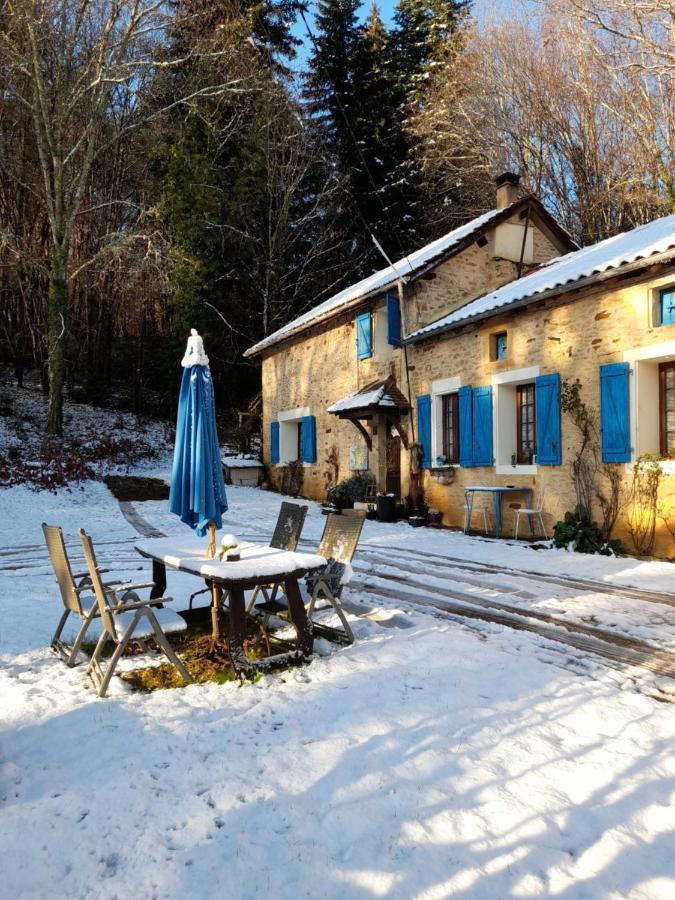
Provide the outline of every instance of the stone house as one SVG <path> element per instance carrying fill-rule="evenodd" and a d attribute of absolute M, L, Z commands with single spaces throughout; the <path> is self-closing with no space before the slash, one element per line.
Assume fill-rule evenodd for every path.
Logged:
<path fill-rule="evenodd" d="M 441 511 L 445 525 L 463 525 L 466 487 L 500 485 L 529 490 L 535 498 L 544 488 L 544 518 L 547 529 L 577 502 L 570 466 L 580 442 L 577 428 L 560 409 L 561 384 L 580 379 L 582 400 L 598 416 L 598 455 L 603 462 L 619 464 L 625 497 L 636 458 L 647 453 L 663 457 L 659 507 L 675 526 L 675 215 L 580 250 L 534 195 L 518 196 L 518 178 L 508 173 L 498 179 L 496 208 L 323 302 L 249 349 L 245 355 L 262 359 L 264 460 L 277 488 L 285 466 L 296 460 L 302 463 L 302 494 L 324 500 L 328 484 L 366 468 L 372 472 L 379 488 L 405 498 L 410 489 L 411 447 L 421 449 L 420 480 L 427 504 Z M 675 557 L 674 541 L 665 521 L 659 519 L 655 552 Z M 502 512 L 502 528 L 508 532 L 514 522 L 511 499 Z M 616 536 L 626 538 L 625 515 L 618 516 Z M 528 494 L 512 494 L 513 503 L 522 505 Z"/>

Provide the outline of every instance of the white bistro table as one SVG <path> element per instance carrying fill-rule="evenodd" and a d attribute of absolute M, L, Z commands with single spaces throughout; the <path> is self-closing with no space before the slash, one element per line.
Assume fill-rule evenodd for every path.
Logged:
<path fill-rule="evenodd" d="M 288 602 L 290 619 L 296 631 L 296 653 L 281 655 L 308 658 L 313 653 L 313 630 L 300 595 L 298 580 L 308 572 L 322 568 L 327 562 L 324 558 L 315 554 L 279 550 L 268 546 L 251 543 L 242 544 L 239 562 L 205 558 L 206 541 L 193 536 L 141 540 L 134 545 L 138 553 L 152 561 L 154 586 L 151 597 L 160 598 L 166 590 L 166 567 L 205 579 L 212 592 L 212 617 L 214 641 L 218 640 L 220 616 L 224 592 L 229 594 L 229 623 L 228 648 L 233 667 L 239 675 L 255 665 L 248 661 L 244 652 L 245 623 L 246 619 L 244 591 L 261 585 L 283 583 Z M 275 662 L 281 661 L 280 657 L 275 657 Z"/>

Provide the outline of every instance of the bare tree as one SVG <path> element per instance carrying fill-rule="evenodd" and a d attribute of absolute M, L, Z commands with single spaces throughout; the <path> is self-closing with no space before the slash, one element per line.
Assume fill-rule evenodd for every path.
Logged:
<path fill-rule="evenodd" d="M 549 3 L 539 16 L 522 12 L 508 20 L 490 22 L 480 31 L 476 29 L 461 52 L 462 65 L 449 66 L 414 125 L 419 136 L 419 158 L 433 190 L 449 192 L 456 181 L 504 168 L 520 170 L 526 187 L 539 195 L 573 234 L 584 243 L 595 241 L 673 210 L 673 89 L 667 75 L 611 65 L 604 44 L 594 32 Z"/>
<path fill-rule="evenodd" d="M 29 186 L 42 203 L 48 222 L 46 332 L 45 339 L 49 381 L 48 433 L 62 433 L 62 396 L 65 372 L 70 285 L 91 260 L 74 261 L 73 243 L 79 216 L 98 210 L 85 208 L 89 178 L 96 161 L 113 148 L 128 131 L 142 122 L 139 106 L 144 84 L 158 69 L 177 65 L 180 60 L 166 58 L 165 31 L 171 20 L 164 0 L 2 0 L 0 7 L 0 76 L 11 99 L 27 111 L 37 157 L 39 180 Z M 237 79 L 201 89 L 211 94 L 236 88 Z M 122 198 L 106 198 L 106 203 L 124 203 Z"/>

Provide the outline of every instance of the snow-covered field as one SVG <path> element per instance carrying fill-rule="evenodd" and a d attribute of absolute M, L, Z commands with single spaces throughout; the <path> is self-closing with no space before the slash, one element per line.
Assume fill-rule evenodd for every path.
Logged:
<path fill-rule="evenodd" d="M 567 651 L 530 634 L 479 621 L 460 621 L 414 603 L 401 604 L 348 588 L 357 640 L 353 647 L 323 652 L 306 668 L 265 677 L 255 685 L 207 685 L 141 695 L 117 687 L 106 700 L 97 700 L 78 669 L 69 670 L 46 648 L 59 612 L 59 602 L 40 542 L 40 521 L 62 523 L 70 545 L 81 524 L 94 535 L 102 563 L 124 576 L 147 574 L 147 566 L 132 550 L 137 535 L 104 485 L 88 481 L 81 490 L 34 493 L 22 485 L 0 492 L 0 897 L 379 897 L 674 897 L 675 887 L 675 708 L 634 689 L 632 677 L 593 658 L 569 668 Z M 396 572 L 405 551 L 424 550 L 450 559 L 494 563 L 531 572 L 558 573 L 662 591 L 672 590 L 672 565 L 583 558 L 440 533 L 367 523 L 355 573 L 384 556 Z M 512 601 L 556 609 L 569 605 L 610 618 L 613 597 L 530 582 L 530 598 L 519 579 L 506 573 L 472 586 L 480 597 L 513 587 Z M 230 487 L 226 529 L 249 538 L 269 539 L 278 508 L 279 496 Z M 665 641 L 675 638 L 675 609 L 621 598 L 613 620 L 628 633 L 658 614 Z M 167 514 L 165 503 L 135 503 L 137 513 L 166 534 L 183 528 Z M 168 589 L 179 607 L 196 583 L 170 573 Z M 312 505 L 304 534 L 318 540 L 323 520 Z M 430 567 L 418 566 L 417 578 L 456 583 Z M 167 458 L 144 468 L 144 474 L 167 474 Z"/>

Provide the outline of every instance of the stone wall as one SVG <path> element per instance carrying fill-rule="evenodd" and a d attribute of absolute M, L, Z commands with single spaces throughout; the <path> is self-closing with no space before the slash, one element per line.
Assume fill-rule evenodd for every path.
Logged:
<path fill-rule="evenodd" d="M 653 319 L 658 288 L 669 281 L 667 277 L 644 277 L 637 283 L 598 287 L 491 319 L 482 325 L 427 340 L 407 348 L 412 399 L 430 392 L 433 380 L 457 376 L 462 384 L 489 385 L 494 377 L 518 369 L 539 367 L 539 374 L 558 372 L 563 379 L 581 379 L 584 400 L 592 409 L 599 410 L 599 366 L 624 359 L 631 348 L 647 348 L 675 341 L 675 326 L 657 327 Z M 363 447 L 363 439 L 353 424 L 326 413 L 328 405 L 376 380 L 393 374 L 402 392 L 408 395 L 402 352 L 387 345 L 383 297 L 374 302 L 374 356 L 367 360 L 357 360 L 354 311 L 265 352 L 262 364 L 264 457 L 273 485 L 280 487 L 280 468 L 269 465 L 269 426 L 283 410 L 303 409 L 317 417 L 317 463 L 304 465 L 303 495 L 322 500 L 333 471 L 327 460 L 332 447 L 337 449 L 339 465 L 338 480 L 349 476 L 350 447 Z M 563 416 L 562 466 L 523 471 L 517 468 L 499 475 L 495 468 L 453 468 L 454 483 L 444 485 L 427 471 L 422 478 L 428 504 L 442 510 L 445 523 L 456 527 L 462 524 L 465 485 L 473 484 L 512 484 L 537 490 L 546 485 L 545 521 L 549 534 L 554 522 L 576 503 L 569 465 L 578 435 Z M 487 249 L 473 246 L 435 268 L 436 278 L 407 287 L 406 315 L 408 331 L 506 280 L 508 262 L 486 258 Z M 675 512 L 675 464 L 662 482 L 662 504 Z M 675 557 L 674 540 L 661 522 L 655 552 L 666 557 Z M 492 335 L 508 331 L 508 359 L 492 360 Z M 512 502 L 523 502 L 521 497 L 504 503 L 503 531 L 508 534 L 513 526 Z M 541 233 L 536 233 L 535 254 L 545 256 L 556 250 Z M 407 492 L 408 455 L 402 452 L 403 495 Z M 630 482 L 631 468 L 623 465 L 625 486 Z M 627 539 L 622 517 L 616 534 Z M 371 470 L 378 470 L 371 453 Z"/>
<path fill-rule="evenodd" d="M 621 287 L 595 289 L 576 296 L 566 295 L 567 302 L 552 301 L 489 320 L 483 326 L 427 340 L 410 348 L 414 396 L 429 393 L 434 380 L 458 375 L 461 383 L 476 386 L 493 384 L 493 378 L 511 371 L 538 366 L 541 374 L 559 373 L 562 379 L 581 380 L 583 401 L 598 413 L 600 404 L 599 369 L 601 365 L 633 358 L 663 345 L 663 354 L 675 359 L 675 326 L 658 327 L 655 323 L 655 310 L 658 288 L 675 280 L 675 271 L 669 277 L 643 278 L 640 282 Z M 442 484 L 427 471 L 424 475 L 426 503 L 443 511 L 445 523 L 456 526 L 462 525 L 465 486 L 473 484 L 510 484 L 532 488 L 535 494 L 546 485 L 545 522 L 549 533 L 554 523 L 575 506 L 575 494 L 570 472 L 570 462 L 578 442 L 577 431 L 563 414 L 562 421 L 562 465 L 553 467 L 535 466 L 535 471 L 522 474 L 519 466 L 506 474 L 497 474 L 496 468 L 454 468 L 452 485 Z M 664 510 L 671 509 L 675 525 L 675 463 L 664 463 L 665 474 L 661 487 L 661 500 Z M 663 522 L 659 522 L 656 547 L 657 556 L 675 557 L 675 542 Z M 491 360 L 491 336 L 498 331 L 508 331 L 508 357 L 502 361 Z M 522 503 L 522 497 L 504 503 L 503 528 L 508 533 L 513 527 L 512 503 Z M 623 513 L 615 533 L 630 546 Z M 629 487 L 632 468 L 622 464 L 625 490 Z M 642 402 L 658 404 L 658 393 L 646 392 Z M 637 452 L 644 451 L 637 440 Z"/>

